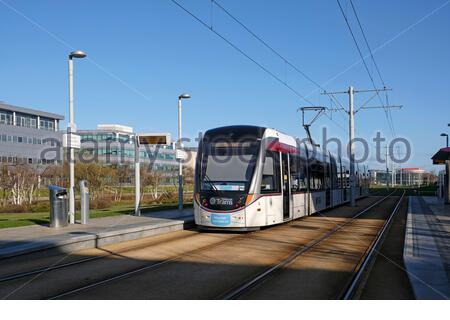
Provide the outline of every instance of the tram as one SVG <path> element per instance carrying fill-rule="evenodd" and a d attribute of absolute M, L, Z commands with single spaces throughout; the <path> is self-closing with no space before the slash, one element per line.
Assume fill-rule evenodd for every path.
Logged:
<path fill-rule="evenodd" d="M 227 229 L 241 231 L 253 230 L 272 225 L 280 224 L 330 208 L 350 201 L 349 160 L 322 151 L 312 145 L 273 129 L 256 126 L 229 126 L 210 130 L 205 133 L 200 142 L 196 161 L 194 206 L 195 222 L 200 228 L 213 229 Z M 367 167 L 361 164 L 355 164 L 355 198 L 361 198 L 369 193 L 369 179 Z"/>

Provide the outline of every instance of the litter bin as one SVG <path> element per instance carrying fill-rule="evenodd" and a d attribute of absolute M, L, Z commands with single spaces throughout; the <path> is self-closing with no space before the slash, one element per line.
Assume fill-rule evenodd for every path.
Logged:
<path fill-rule="evenodd" d="M 68 195 L 66 189 L 58 186 L 49 186 L 50 208 L 50 227 L 55 228 L 63 227 L 68 225 Z"/>

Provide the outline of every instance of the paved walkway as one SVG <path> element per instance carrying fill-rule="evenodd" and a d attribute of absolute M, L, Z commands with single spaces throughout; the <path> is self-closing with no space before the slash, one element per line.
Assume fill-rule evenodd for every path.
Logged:
<path fill-rule="evenodd" d="M 409 197 L 409 204 L 404 256 L 404 260 L 415 295 L 417 299 L 450 299 L 450 206 L 445 206 L 435 197 Z"/>
<path fill-rule="evenodd" d="M 177 210 L 170 210 L 154 212 L 144 214 L 140 217 L 129 215 L 125 215 L 93 219 L 86 225 L 77 224 L 62 228 L 55 229 L 45 226 L 37 225 L 13 228 L 0 229 L 0 259 L 38 251 L 56 248 L 63 252 L 68 252 L 88 248 L 98 247 L 109 244 L 136 239 L 183 229 L 185 225 L 193 223 L 193 209 L 186 209 L 181 213 Z"/>

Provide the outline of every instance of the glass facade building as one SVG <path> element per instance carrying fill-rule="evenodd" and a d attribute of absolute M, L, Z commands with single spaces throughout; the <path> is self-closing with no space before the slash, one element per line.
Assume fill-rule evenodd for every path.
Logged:
<path fill-rule="evenodd" d="M 96 130 L 80 130 L 76 133 L 81 136 L 81 149 L 78 155 L 78 160 L 87 162 L 92 161 L 108 164 L 123 164 L 134 165 L 136 148 L 135 143 L 135 135 L 132 128 L 118 125 L 99 125 Z M 176 159 L 176 151 L 172 145 L 147 145 L 139 147 L 139 152 L 140 162 L 151 168 L 160 172 L 166 177 L 166 183 L 175 183 L 177 178 L 178 162 Z"/>
<path fill-rule="evenodd" d="M 371 183 L 375 185 L 384 185 L 388 184 L 396 186 L 420 186 L 426 184 L 430 182 L 426 179 L 429 173 L 422 169 L 418 168 L 404 168 L 400 169 L 395 169 L 394 172 L 385 170 L 368 170 L 371 178 Z"/>

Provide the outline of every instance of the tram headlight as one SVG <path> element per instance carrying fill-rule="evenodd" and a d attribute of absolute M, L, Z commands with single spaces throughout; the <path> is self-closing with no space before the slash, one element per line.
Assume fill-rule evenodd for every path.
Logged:
<path fill-rule="evenodd" d="M 243 206 L 243 202 L 245 198 L 245 196 L 241 196 L 238 200 L 235 205 L 235 208 L 239 208 Z"/>

